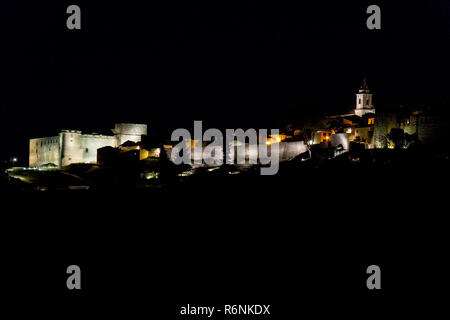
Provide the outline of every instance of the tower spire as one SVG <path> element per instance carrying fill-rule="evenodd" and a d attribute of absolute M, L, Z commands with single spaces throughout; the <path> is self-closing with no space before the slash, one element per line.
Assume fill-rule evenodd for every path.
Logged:
<path fill-rule="evenodd" d="M 372 98 L 373 94 L 370 91 L 369 86 L 368 88 L 366 77 L 364 77 L 363 82 L 357 94 L 356 95 L 357 100 L 356 102 L 356 106 L 355 115 L 362 116 L 365 114 L 370 113 L 375 113 L 375 108 L 372 103 Z"/>
<path fill-rule="evenodd" d="M 360 93 L 369 93 L 370 91 L 368 87 L 366 77 L 364 77 L 363 82 L 359 90 Z"/>

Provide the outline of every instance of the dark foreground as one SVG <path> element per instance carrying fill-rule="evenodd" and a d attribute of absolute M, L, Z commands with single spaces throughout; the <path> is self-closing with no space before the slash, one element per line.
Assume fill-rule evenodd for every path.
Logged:
<path fill-rule="evenodd" d="M 132 320 L 145 313 L 149 319 L 202 319 L 198 317 L 179 315 L 180 306 L 189 304 L 212 306 L 227 304 L 271 304 L 271 316 L 255 317 L 265 319 L 289 319 L 312 315 L 316 318 L 343 316 L 350 319 L 366 319 L 412 315 L 434 318 L 446 301 L 445 289 L 448 285 L 448 228 L 447 217 L 449 171 L 441 164 L 418 167 L 410 166 L 372 166 L 358 167 L 331 165 L 309 170 L 281 167 L 279 176 L 265 177 L 254 175 L 207 175 L 186 181 L 151 188 L 34 192 L 4 189 L 2 200 L 2 289 L 6 294 L 3 305 L 19 317 L 40 313 L 61 319 L 90 317 L 107 318 L 115 316 Z M 66 267 L 72 264 L 80 265 L 82 272 L 82 290 L 77 293 L 66 288 Z M 366 267 L 373 264 L 379 265 L 382 272 L 382 291 L 369 291 L 366 287 Z M 215 315 L 215 319 L 254 319 L 249 316 L 234 317 Z"/>

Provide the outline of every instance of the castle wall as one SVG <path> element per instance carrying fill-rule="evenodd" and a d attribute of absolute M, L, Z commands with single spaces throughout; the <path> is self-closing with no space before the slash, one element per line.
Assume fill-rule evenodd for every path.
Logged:
<path fill-rule="evenodd" d="M 116 139 L 114 136 L 94 135 L 86 134 L 81 135 L 81 148 L 83 160 L 84 163 L 97 163 L 97 149 L 108 146 L 112 147 L 116 147 Z"/>
<path fill-rule="evenodd" d="M 63 130 L 58 136 L 33 139 L 30 139 L 29 167 L 34 167 L 50 163 L 60 166 L 66 166 L 75 163 L 97 163 L 97 149 L 107 146 L 117 147 L 127 141 L 140 142 L 143 135 L 147 135 L 147 125 L 143 124 L 130 124 L 123 123 L 117 124 L 113 130 L 115 136 L 110 136 L 94 134 L 84 134 L 80 131 L 74 130 Z"/>
<path fill-rule="evenodd" d="M 379 113 L 376 115 L 375 126 L 375 148 L 386 148 L 387 144 L 386 135 L 390 133 L 391 129 L 396 128 L 402 129 L 406 134 L 411 135 L 417 134 L 418 141 L 425 144 L 436 143 L 449 139 L 448 128 L 450 124 L 446 117 L 435 115 L 414 115 L 404 116 L 400 118 L 394 113 Z"/>
<path fill-rule="evenodd" d="M 69 130 L 65 130 L 60 133 L 61 145 L 61 157 L 60 166 L 66 166 L 72 163 L 83 163 L 83 153 L 81 143 L 81 138 L 82 134 L 81 131 Z"/>
<path fill-rule="evenodd" d="M 378 113 L 375 115 L 374 134 L 374 140 L 375 148 L 387 148 L 387 140 L 386 136 L 392 128 L 398 127 L 397 120 L 397 116 L 393 113 Z"/>
<path fill-rule="evenodd" d="M 307 145 L 302 141 L 292 141 L 288 142 L 280 142 L 279 144 L 280 162 L 292 160 L 292 159 L 301 154 L 308 151 Z"/>
<path fill-rule="evenodd" d="M 117 146 L 119 146 L 127 141 L 140 142 L 142 135 L 147 135 L 147 124 L 138 124 L 122 123 L 118 123 L 120 124 L 115 124 L 115 128 L 113 130 L 114 135 L 115 133 Z"/>
<path fill-rule="evenodd" d="M 59 140 L 59 136 L 53 136 L 55 137 L 50 137 L 31 139 L 29 145 L 29 167 L 35 167 L 50 163 L 58 166 L 59 164 L 60 147 Z"/>
<path fill-rule="evenodd" d="M 446 118 L 441 116 L 433 115 L 434 116 L 428 115 L 420 115 L 418 121 L 417 129 L 418 137 L 419 141 L 423 143 L 436 143 L 448 139 L 448 130 L 449 124 Z"/>

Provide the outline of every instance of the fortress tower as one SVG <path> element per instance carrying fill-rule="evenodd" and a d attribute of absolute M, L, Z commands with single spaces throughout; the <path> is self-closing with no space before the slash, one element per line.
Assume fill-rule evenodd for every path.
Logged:
<path fill-rule="evenodd" d="M 82 132 L 75 130 L 61 130 L 63 131 L 59 134 L 60 152 L 59 166 L 65 166 L 71 163 L 83 163 L 83 154 L 81 148 L 81 140 Z"/>
<path fill-rule="evenodd" d="M 119 124 L 115 124 L 115 127 L 112 131 L 116 138 L 116 147 L 121 145 L 127 141 L 140 142 L 143 135 L 147 135 L 147 126 L 148 125 L 144 124 L 117 123 Z"/>
<path fill-rule="evenodd" d="M 371 113 L 375 114 L 375 108 L 372 103 L 372 98 L 373 94 L 371 93 L 369 89 L 365 78 L 364 77 L 363 83 L 358 92 L 356 95 L 356 106 L 355 115 L 362 117 L 364 114 Z"/>

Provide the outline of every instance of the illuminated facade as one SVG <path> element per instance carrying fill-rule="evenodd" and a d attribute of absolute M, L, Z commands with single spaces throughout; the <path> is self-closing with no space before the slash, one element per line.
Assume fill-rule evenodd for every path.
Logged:
<path fill-rule="evenodd" d="M 346 134 L 348 138 L 348 141 L 364 145 L 364 148 L 370 149 L 374 148 L 375 109 L 372 101 L 373 95 L 369 89 L 365 78 L 356 96 L 356 107 L 352 113 L 328 116 L 325 119 L 322 123 L 314 128 L 314 131 L 311 137 L 310 144 L 317 144 L 331 142 L 334 135 L 340 133 Z"/>
<path fill-rule="evenodd" d="M 437 144 L 447 142 L 450 138 L 450 134 L 448 130 L 450 123 L 450 118 L 447 110 L 429 108 L 411 109 L 400 107 L 400 108 L 379 112 L 376 117 L 375 124 L 375 148 L 407 148 L 414 143 L 427 144 Z"/>
<path fill-rule="evenodd" d="M 31 139 L 30 140 L 29 167 L 35 167 L 47 164 L 53 164 L 59 167 L 67 166 L 73 163 L 97 163 L 97 150 L 105 146 L 118 147 L 126 141 L 139 142 L 142 136 L 147 134 L 147 125 L 143 124 L 133 124 L 121 123 L 115 125 L 112 136 L 97 134 L 85 134 L 80 131 L 74 130 L 62 130 L 57 136 Z"/>
<path fill-rule="evenodd" d="M 366 79 L 364 79 L 363 83 L 358 92 L 356 95 L 356 106 L 355 115 L 361 117 L 366 114 L 370 113 L 375 114 L 375 108 L 372 102 L 372 99 L 373 95 L 370 91 L 367 84 Z"/>

